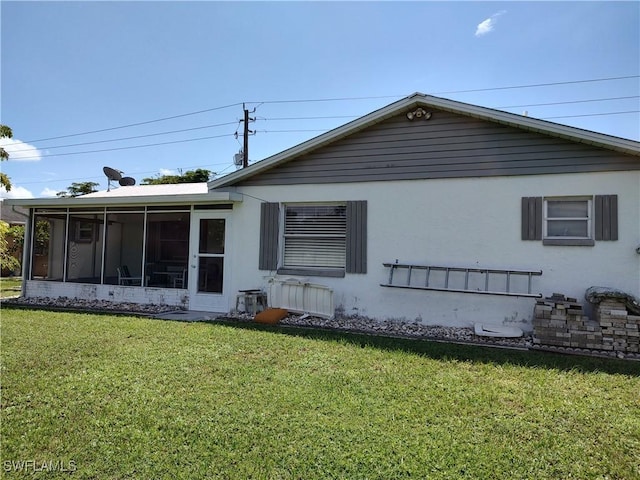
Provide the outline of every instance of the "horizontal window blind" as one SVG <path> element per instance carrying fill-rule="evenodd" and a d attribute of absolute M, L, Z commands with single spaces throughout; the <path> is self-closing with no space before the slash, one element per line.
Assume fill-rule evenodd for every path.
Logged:
<path fill-rule="evenodd" d="M 344 268 L 346 260 L 346 207 L 342 205 L 291 205 L 286 207 L 285 216 L 284 239 L 284 267 L 329 267 Z"/>

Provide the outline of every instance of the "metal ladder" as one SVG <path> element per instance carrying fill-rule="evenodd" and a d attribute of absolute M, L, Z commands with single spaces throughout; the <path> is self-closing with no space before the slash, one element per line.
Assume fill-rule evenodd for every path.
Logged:
<path fill-rule="evenodd" d="M 542 275 L 542 271 L 532 271 L 509 269 L 472 268 L 428 265 L 403 264 L 397 263 L 383 263 L 384 267 L 390 268 L 388 283 L 382 283 L 380 286 L 401 288 L 483 294 L 529 297 L 541 298 L 542 294 L 532 293 L 532 277 Z M 523 288 L 522 276 L 526 278 L 526 288 Z M 402 271 L 406 271 L 406 275 L 397 275 Z M 438 279 L 434 279 L 434 273 L 438 273 Z M 469 285 L 475 283 L 475 288 Z M 518 276 L 518 280 L 512 278 Z"/>

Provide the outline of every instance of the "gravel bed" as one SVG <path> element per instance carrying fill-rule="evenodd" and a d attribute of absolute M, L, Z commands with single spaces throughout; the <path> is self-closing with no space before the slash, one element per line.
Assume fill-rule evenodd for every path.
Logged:
<path fill-rule="evenodd" d="M 53 309 L 75 310 L 93 312 L 104 312 L 125 313 L 149 315 L 157 314 L 180 310 L 180 307 L 164 305 L 144 304 L 121 302 L 112 302 L 104 300 L 86 300 L 75 298 L 64 297 L 48 298 L 50 297 L 37 298 L 11 297 L 2 299 L 2 304 L 13 305 L 23 307 L 48 308 Z"/>
<path fill-rule="evenodd" d="M 475 334 L 472 328 L 433 326 L 426 325 L 416 322 L 409 322 L 402 320 L 390 320 L 380 321 L 365 317 L 355 316 L 328 319 L 305 315 L 290 314 L 280 322 L 280 325 L 320 328 L 335 330 L 407 338 L 421 338 L 461 343 L 465 343 L 523 349 L 529 349 L 533 344 L 532 337 L 529 333 L 519 338 L 479 337 Z M 237 313 L 229 318 L 240 321 L 254 321 L 252 316 Z"/>
<path fill-rule="evenodd" d="M 417 322 L 410 322 L 403 320 L 392 320 L 378 321 L 365 317 L 355 316 L 327 319 L 306 315 L 290 314 L 279 323 L 286 326 L 308 327 L 405 338 L 415 338 L 507 348 L 539 350 L 565 354 L 584 355 L 640 361 L 640 354 L 565 347 L 534 345 L 532 335 L 527 333 L 521 338 L 497 338 L 476 336 L 472 328 L 466 328 L 425 325 Z M 38 298 L 10 297 L 2 299 L 1 303 L 15 306 L 95 312 L 108 312 L 144 315 L 153 315 L 186 309 L 176 306 L 112 302 L 101 300 L 87 300 L 66 297 L 52 298 Z M 253 316 L 240 313 L 225 316 L 226 319 L 243 322 L 253 322 Z"/>

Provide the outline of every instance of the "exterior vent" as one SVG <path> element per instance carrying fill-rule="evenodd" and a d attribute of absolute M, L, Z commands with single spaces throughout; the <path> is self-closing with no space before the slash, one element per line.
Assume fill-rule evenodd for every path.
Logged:
<path fill-rule="evenodd" d="M 334 312 L 333 290 L 326 286 L 309 283 L 303 280 L 293 279 L 280 280 L 274 279 L 271 284 L 269 290 L 269 306 L 276 308 L 283 308 L 293 312 L 304 313 L 325 318 L 333 318 Z"/>

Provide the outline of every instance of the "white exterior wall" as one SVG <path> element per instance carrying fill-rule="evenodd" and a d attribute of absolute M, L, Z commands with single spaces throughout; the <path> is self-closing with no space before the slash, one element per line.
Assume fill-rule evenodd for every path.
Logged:
<path fill-rule="evenodd" d="M 113 302 L 124 303 L 167 305 L 186 308 L 188 304 L 188 296 L 186 290 L 176 289 L 168 289 L 148 287 L 139 287 L 108 285 L 98 285 L 67 282 L 43 281 L 32 280 L 26 282 L 26 298 L 55 298 L 60 297 L 77 298 L 90 301 L 95 300 L 101 300 Z"/>
<path fill-rule="evenodd" d="M 232 230 L 228 234 L 233 245 L 229 252 L 233 271 L 233 293 L 240 289 L 267 287 L 271 272 L 258 270 L 260 203 L 255 197 L 270 202 L 310 202 L 368 200 L 368 274 L 346 274 L 345 278 L 308 277 L 311 282 L 329 286 L 335 290 L 335 305 L 347 315 L 357 314 L 375 318 L 417 320 L 427 324 L 466 326 L 478 321 L 510 324 L 529 329 L 535 300 L 530 298 L 401 289 L 379 286 L 388 280 L 388 270 L 381 264 L 391 262 L 455 266 L 534 270 L 543 270 L 543 276 L 533 278 L 533 292 L 547 296 L 557 292 L 583 300 L 585 289 L 593 285 L 614 287 L 640 296 L 640 256 L 635 250 L 640 244 L 640 172 L 622 172 L 427 180 L 345 184 L 238 187 L 238 193 L 246 193 L 243 202 L 234 206 Z M 521 241 L 521 196 L 603 195 L 618 194 L 619 241 L 597 241 L 595 246 L 543 246 L 542 241 Z"/>

